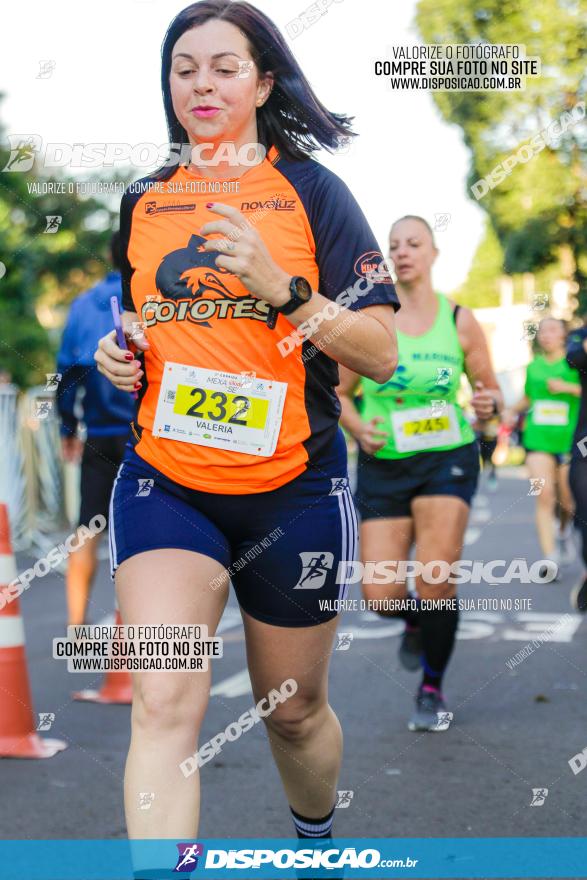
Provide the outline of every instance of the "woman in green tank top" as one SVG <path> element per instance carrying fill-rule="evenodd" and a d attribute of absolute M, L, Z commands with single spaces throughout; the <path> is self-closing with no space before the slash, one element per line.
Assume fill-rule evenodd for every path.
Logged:
<path fill-rule="evenodd" d="M 383 615 L 404 618 L 406 625 L 400 648 L 400 659 L 406 668 L 423 671 L 416 699 L 416 710 L 408 725 L 411 730 L 437 730 L 438 714 L 445 706 L 441 690 L 443 674 L 453 649 L 458 621 L 456 586 L 449 579 L 449 566 L 459 560 L 479 468 L 479 456 L 474 434 L 458 402 L 457 395 L 464 372 L 474 388 L 472 403 L 478 421 L 487 421 L 501 409 L 502 399 L 483 332 L 470 310 L 458 307 L 432 289 L 431 271 L 437 252 L 430 226 L 424 219 L 410 215 L 395 222 L 390 232 L 390 256 L 394 263 L 401 307 L 396 316 L 399 363 L 391 379 L 381 385 L 341 367 L 341 424 L 356 438 L 359 447 L 356 505 L 361 515 L 361 549 L 365 572 L 363 594 L 372 609 Z M 415 561 L 424 568 L 414 577 L 418 598 L 409 601 L 404 568 L 415 543 Z"/>
<path fill-rule="evenodd" d="M 512 425 L 520 412 L 527 412 L 523 434 L 523 444 L 526 451 L 526 462 L 531 482 L 531 489 L 536 499 L 536 527 L 542 554 L 557 566 L 572 561 L 575 555 L 572 540 L 572 521 L 574 505 L 569 485 L 569 469 L 574 432 L 579 412 L 581 389 L 578 372 L 567 364 L 565 341 L 566 336 L 564 322 L 547 316 L 539 323 L 536 338 L 539 352 L 527 367 L 524 395 L 519 402 L 504 414 L 504 419 Z M 555 516 L 558 505 L 559 535 L 555 539 Z"/>

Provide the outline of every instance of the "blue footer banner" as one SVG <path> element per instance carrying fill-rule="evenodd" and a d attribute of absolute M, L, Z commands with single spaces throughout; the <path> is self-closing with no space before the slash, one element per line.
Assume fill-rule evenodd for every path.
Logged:
<path fill-rule="evenodd" d="M 587 838 L 513 838 L 338 838 L 332 841 L 317 841 L 290 839 L 220 839 L 131 841 L 125 840 L 10 840 L 0 842 L 0 877 L 4 880 L 158 880 L 173 878 L 258 878 L 308 880 L 350 878 L 487 878 L 587 878 Z"/>

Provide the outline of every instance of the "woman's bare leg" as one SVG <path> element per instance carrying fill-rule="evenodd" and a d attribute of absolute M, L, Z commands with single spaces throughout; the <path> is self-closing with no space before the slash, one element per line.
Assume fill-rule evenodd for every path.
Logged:
<path fill-rule="evenodd" d="M 207 671 L 146 671 L 133 674 L 133 694 L 131 742 L 126 764 L 125 781 L 125 809 L 129 839 L 192 837 L 197 833 L 199 817 L 199 775 L 197 771 L 186 779 L 179 765 L 197 750 L 198 735 L 208 702 L 211 672 Z M 209 583 L 225 571 L 217 561 L 198 553 L 173 549 L 162 549 L 137 554 L 121 564 L 116 573 L 116 588 L 123 625 L 146 625 L 173 624 L 207 626 L 209 635 L 214 634 L 226 602 L 228 586 L 214 590 Z M 139 797 L 142 792 L 150 793 L 152 800 L 149 810 L 140 809 Z"/>

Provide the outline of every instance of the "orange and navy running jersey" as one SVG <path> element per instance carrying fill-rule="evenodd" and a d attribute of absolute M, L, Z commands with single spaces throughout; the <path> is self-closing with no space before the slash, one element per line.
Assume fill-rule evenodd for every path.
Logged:
<path fill-rule="evenodd" d="M 124 309 L 136 312 L 145 325 L 150 348 L 145 354 L 143 383 L 137 417 L 141 437 L 134 449 L 144 460 L 181 485 L 202 491 L 225 494 L 249 494 L 275 489 L 298 476 L 335 438 L 340 410 L 334 387 L 338 384 L 338 364 L 307 341 L 283 357 L 277 343 L 296 330 L 286 317 L 279 314 L 274 330 L 267 325 L 268 303 L 251 295 L 236 276 L 214 264 L 219 252 L 202 252 L 201 226 L 220 217 L 205 207 L 213 201 L 235 206 L 255 227 L 276 263 L 291 276 L 304 276 L 315 290 L 332 299 L 365 278 L 375 282 L 347 307 L 356 309 L 382 303 L 400 308 L 390 276 L 381 270 L 382 257 L 370 227 L 348 188 L 337 176 L 314 160 L 289 161 L 271 148 L 263 162 L 250 168 L 237 181 L 219 182 L 220 192 L 210 192 L 210 181 L 186 166 L 178 166 L 166 180 L 153 175 L 128 186 L 121 203 L 121 247 Z M 274 455 L 267 457 L 177 441 L 151 434 L 165 362 L 178 363 L 287 383 L 281 426 Z"/>

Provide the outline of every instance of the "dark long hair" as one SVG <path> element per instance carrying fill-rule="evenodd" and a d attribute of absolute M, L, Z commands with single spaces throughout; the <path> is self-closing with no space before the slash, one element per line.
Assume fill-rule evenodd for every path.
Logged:
<path fill-rule="evenodd" d="M 266 15 L 247 2 L 227 0 L 202 0 L 187 7 L 176 16 L 168 27 L 162 46 L 161 85 L 170 143 L 176 145 L 190 144 L 187 133 L 173 110 L 169 81 L 173 47 L 184 32 L 214 19 L 220 19 L 236 26 L 247 38 L 251 55 L 261 76 L 270 70 L 274 76 L 274 84 L 270 95 L 262 107 L 257 109 L 257 125 L 259 142 L 268 150 L 274 145 L 279 153 L 291 159 L 305 159 L 321 147 L 334 151 L 356 133 L 351 130 L 352 117 L 331 112 L 319 101 L 279 30 Z M 158 176 L 169 176 L 176 164 L 166 164 Z"/>

